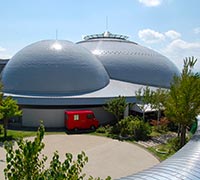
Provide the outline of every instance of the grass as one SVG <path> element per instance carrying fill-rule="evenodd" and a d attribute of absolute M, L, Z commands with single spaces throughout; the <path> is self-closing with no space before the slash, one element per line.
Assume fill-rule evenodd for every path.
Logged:
<path fill-rule="evenodd" d="M 31 136 L 35 136 L 36 135 L 36 131 L 30 131 L 16 130 L 8 130 L 7 133 L 7 138 L 5 139 L 3 134 L 0 134 L 0 141 L 3 142 L 6 140 L 14 140 L 18 138 L 22 138 Z"/>
<path fill-rule="evenodd" d="M 175 152 L 175 151 L 171 149 L 171 147 L 167 144 L 161 144 L 161 145 L 150 147 L 147 148 L 150 152 L 154 154 L 160 161 L 162 161 L 168 158 L 174 154 Z"/>
<path fill-rule="evenodd" d="M 19 138 L 23 138 L 27 137 L 36 136 L 37 130 L 38 129 L 34 130 L 12 130 L 8 129 L 7 132 L 7 138 L 5 139 L 3 134 L 4 133 L 0 134 L 0 142 L 3 142 L 9 140 L 7 141 L 11 140 L 15 140 Z M 45 131 L 45 135 L 60 134 L 66 134 L 66 132 L 64 131 Z"/>

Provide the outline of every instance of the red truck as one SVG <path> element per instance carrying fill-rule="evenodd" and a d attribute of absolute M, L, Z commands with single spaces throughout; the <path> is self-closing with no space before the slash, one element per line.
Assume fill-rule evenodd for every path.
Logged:
<path fill-rule="evenodd" d="M 94 114 L 93 111 L 87 110 L 76 110 L 72 111 L 72 110 L 67 111 L 69 110 L 65 111 L 65 125 L 68 130 L 74 130 L 76 131 L 80 129 L 92 129 L 92 130 L 96 129 L 99 125 L 99 121 L 96 119 Z"/>

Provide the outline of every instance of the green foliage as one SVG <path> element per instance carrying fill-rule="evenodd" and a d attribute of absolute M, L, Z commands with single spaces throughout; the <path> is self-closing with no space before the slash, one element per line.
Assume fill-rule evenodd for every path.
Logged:
<path fill-rule="evenodd" d="M 172 150 L 176 152 L 177 151 L 181 148 L 180 143 L 180 138 L 178 137 L 174 137 L 176 138 L 169 139 L 168 142 L 169 145 L 171 150 Z"/>
<path fill-rule="evenodd" d="M 41 151 L 44 147 L 44 143 L 42 141 L 44 134 L 44 128 L 45 127 L 41 126 L 40 127 L 37 134 L 33 142 L 29 141 L 25 141 L 22 139 L 17 140 L 18 149 L 14 149 L 12 144 L 9 142 L 5 143 L 5 148 L 7 153 L 6 156 L 7 167 L 4 170 L 5 175 L 6 179 L 12 180 L 16 179 L 20 179 L 29 180 L 27 179 L 33 180 L 38 178 L 43 173 L 42 171 L 44 168 L 44 162 L 48 159 L 44 156 L 42 156 L 42 159 L 39 158 Z"/>
<path fill-rule="evenodd" d="M 156 109 L 157 113 L 157 121 L 161 120 L 160 119 L 162 109 L 163 111 L 164 109 L 164 105 L 166 101 L 168 95 L 168 91 L 164 89 L 159 88 L 155 91 L 152 91 L 151 94 L 151 99 L 150 104 L 151 102 L 151 107 L 152 109 Z"/>
<path fill-rule="evenodd" d="M 200 113 L 200 78 L 199 74 L 194 74 L 192 70 L 197 60 L 193 57 L 189 57 L 184 60 L 184 67 L 182 71 L 181 76 L 175 76 L 172 83 L 171 84 L 170 90 L 168 94 L 167 100 L 165 103 L 165 113 L 167 117 L 175 123 L 181 125 L 181 134 L 180 139 L 181 137 L 180 143 L 182 147 L 185 144 L 186 140 L 186 127 L 191 125 L 195 120 L 196 116 Z"/>
<path fill-rule="evenodd" d="M 111 99 L 111 100 L 107 102 L 107 105 L 103 108 L 107 111 L 111 113 L 116 117 L 117 121 L 118 122 L 123 116 L 126 106 L 128 105 L 126 101 L 126 98 L 122 96 L 119 96 L 119 97 Z"/>
<path fill-rule="evenodd" d="M 93 178 L 91 175 L 88 180 L 102 180 L 102 179 L 98 177 L 99 178 Z M 111 180 L 111 177 L 108 176 L 105 180 Z"/>
<path fill-rule="evenodd" d="M 103 126 L 98 128 L 96 132 L 98 133 L 102 133 L 109 137 L 116 139 L 129 139 L 140 140 L 144 140 L 148 139 L 149 135 L 151 134 L 152 130 L 151 126 L 147 123 L 146 123 L 141 119 L 138 117 L 130 116 L 128 116 L 123 119 L 119 121 L 119 122 L 112 126 Z"/>
<path fill-rule="evenodd" d="M 17 130 L 13 130 L 9 129 L 7 132 L 7 136 L 5 139 L 3 133 L 1 134 L 0 132 L 0 142 L 2 142 L 12 140 L 16 140 L 20 138 L 34 136 L 36 135 L 36 131 L 27 131 Z M 2 133 L 4 129 L 3 128 L 2 126 Z"/>
<path fill-rule="evenodd" d="M 45 169 L 45 164 L 47 157 L 41 153 L 44 147 L 44 143 L 42 141 L 44 137 L 44 127 L 45 126 L 41 125 L 38 130 L 37 135 L 33 141 L 31 141 L 20 139 L 17 142 L 18 148 L 13 148 L 13 144 L 10 142 L 5 142 L 6 156 L 6 161 L 7 165 L 4 170 L 5 178 L 11 180 L 15 180 L 17 179 L 24 180 L 79 180 L 84 179 L 85 175 L 86 174 L 82 174 L 82 170 L 85 165 L 88 161 L 88 158 L 84 152 L 77 155 L 77 160 L 73 160 L 72 154 L 66 152 L 66 157 L 63 163 L 60 161 L 58 152 L 56 151 L 50 163 L 49 168 Z M 95 180 L 95 178 L 90 177 L 91 180 Z M 106 180 L 110 180 L 109 176 Z M 101 180 L 97 177 L 96 180 Z"/>
<path fill-rule="evenodd" d="M 147 85 L 145 88 L 141 88 L 137 91 L 135 92 L 136 94 L 137 101 L 138 100 L 143 104 L 147 104 L 151 102 L 151 96 L 152 94 L 150 89 Z"/>
<path fill-rule="evenodd" d="M 167 132 L 169 130 L 168 125 L 170 123 L 168 119 L 165 117 L 161 118 L 158 122 L 158 120 L 152 120 L 151 119 L 150 124 L 154 126 L 154 130 L 161 133 L 163 132 Z"/>
<path fill-rule="evenodd" d="M 122 136 L 134 136 L 132 137 L 136 140 L 144 140 L 148 139 L 149 136 L 151 132 L 151 128 L 149 124 L 144 122 L 144 121 L 138 118 L 138 117 L 129 116 L 121 120 L 118 124 L 119 129 Z"/>
<path fill-rule="evenodd" d="M 145 120 L 145 111 L 147 107 L 146 104 L 150 104 L 152 100 L 152 92 L 148 86 L 144 87 L 146 88 L 141 88 L 137 91 L 135 92 L 136 96 L 136 98 L 139 102 L 140 104 L 141 102 L 141 106 L 143 113 L 143 120 Z"/>
<path fill-rule="evenodd" d="M 20 111 L 16 101 L 12 99 L 13 98 L 9 96 L 7 97 L 2 99 L 0 106 L 0 115 L 1 119 L 6 118 L 4 119 L 8 119 L 15 116 L 21 116 L 22 112 Z"/>
<path fill-rule="evenodd" d="M 54 154 L 54 155 L 51 162 L 50 163 L 50 168 L 45 171 L 43 178 L 46 180 L 46 179 L 51 180 L 57 179 L 60 180 L 76 180 L 83 179 L 85 176 L 85 174 L 81 174 L 84 166 L 88 160 L 88 158 L 83 151 L 81 153 L 77 155 L 77 161 L 73 161 L 73 157 L 72 154 L 68 153 L 66 153 L 66 158 L 64 162 L 62 163 L 60 162 L 58 153 L 57 150 Z"/>
<path fill-rule="evenodd" d="M 110 126 L 101 126 L 95 131 L 98 133 L 108 133 L 109 131 Z"/>
<path fill-rule="evenodd" d="M 157 156 L 155 157 L 157 157 L 162 161 L 168 158 L 173 155 L 176 151 L 175 152 L 172 148 L 171 150 L 171 146 L 167 143 L 168 144 L 157 145 L 159 146 L 148 147 L 147 149 L 151 152 Z M 164 152 L 166 153 L 161 153 Z"/>
<path fill-rule="evenodd" d="M 4 133 L 3 132 L 3 127 L 4 126 L 0 125 L 0 134 Z"/>
<path fill-rule="evenodd" d="M 23 111 L 19 110 L 19 108 L 16 101 L 11 98 L 13 97 L 6 97 L 4 98 L 1 96 L 2 99 L 0 99 L 0 119 L 3 119 L 4 133 L 4 138 L 6 138 L 7 134 L 7 127 L 9 119 L 16 116 L 21 116 Z"/>
<path fill-rule="evenodd" d="M 141 88 L 137 91 L 136 92 L 135 91 L 137 100 L 141 103 L 141 107 L 143 111 L 143 119 L 145 119 L 145 111 L 148 106 L 145 105 L 149 104 L 150 105 L 152 109 L 156 109 L 157 113 L 157 119 L 159 122 L 161 112 L 164 108 L 164 104 L 166 100 L 168 91 L 164 89 L 159 88 L 154 91 L 152 90 L 147 86 L 145 88 Z"/>
<path fill-rule="evenodd" d="M 177 152 L 181 147 L 180 140 L 182 140 L 178 137 L 174 137 L 176 138 L 172 138 L 167 141 L 168 146 L 170 149 L 170 151 L 175 152 Z M 186 140 L 187 143 L 189 141 L 189 137 L 187 137 Z"/>

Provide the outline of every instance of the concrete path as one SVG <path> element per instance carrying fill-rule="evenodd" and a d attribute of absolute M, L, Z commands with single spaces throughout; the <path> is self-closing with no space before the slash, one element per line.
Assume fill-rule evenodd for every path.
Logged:
<path fill-rule="evenodd" d="M 67 152 L 73 153 L 75 159 L 75 157 L 79 152 L 84 151 L 89 158 L 89 161 L 85 167 L 84 171 L 87 175 L 91 175 L 95 177 L 99 177 L 104 178 L 109 175 L 114 179 L 129 175 L 147 168 L 159 163 L 159 161 L 151 154 L 144 149 L 136 145 L 130 143 L 118 141 L 119 140 L 113 140 L 108 138 L 89 135 L 48 135 L 44 137 L 45 148 L 43 151 L 43 153 L 48 156 L 48 164 L 51 159 L 53 155 L 53 152 L 58 151 L 60 155 L 61 160 L 64 160 L 65 154 Z M 3 172 L 4 167 L 5 169 L 5 153 L 4 149 L 0 146 L 0 179 L 4 179 Z M 28 139 L 33 139 L 32 137 Z"/>

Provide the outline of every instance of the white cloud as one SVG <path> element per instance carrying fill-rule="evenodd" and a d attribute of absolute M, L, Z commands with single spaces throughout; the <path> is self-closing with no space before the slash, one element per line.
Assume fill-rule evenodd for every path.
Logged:
<path fill-rule="evenodd" d="M 140 0 L 138 1 L 146 6 L 150 7 L 155 6 L 159 6 L 161 4 L 162 0 Z"/>
<path fill-rule="evenodd" d="M 177 39 L 173 41 L 165 48 L 161 52 L 175 63 L 179 69 L 182 69 L 183 65 L 183 59 L 186 57 L 193 56 L 197 58 L 198 60 L 196 65 L 195 66 L 195 71 L 196 71 L 200 72 L 200 42 L 187 42 L 181 39 Z"/>
<path fill-rule="evenodd" d="M 138 32 L 138 35 L 140 39 L 146 43 L 152 43 L 150 44 L 156 43 L 160 43 L 154 46 L 160 46 L 156 48 L 159 52 L 167 57 L 175 63 L 177 67 L 181 70 L 183 67 L 183 60 L 185 57 L 189 57 L 193 56 L 197 58 L 198 60 L 196 65 L 195 66 L 195 71 L 200 72 L 200 42 L 188 42 L 181 39 L 181 35 L 180 33 L 175 31 L 176 30 L 168 30 L 167 32 L 163 33 L 158 32 L 151 29 L 143 29 Z M 197 34 L 198 30 L 196 27 L 196 32 Z M 200 27 L 199 30 L 200 32 Z"/>
<path fill-rule="evenodd" d="M 200 34 L 200 27 L 196 27 L 198 28 L 194 28 L 194 33 L 196 34 Z"/>
<path fill-rule="evenodd" d="M 174 30 L 170 30 L 164 33 L 162 33 L 155 31 L 151 29 L 143 29 L 144 30 L 140 30 L 138 33 L 139 38 L 143 41 L 147 43 L 156 43 L 166 40 L 166 38 L 169 38 L 171 40 L 179 39 L 181 36 L 182 35 Z"/>
<path fill-rule="evenodd" d="M 139 38 L 143 41 L 147 43 L 156 43 L 164 40 L 165 38 L 165 36 L 163 34 L 150 29 L 143 29 L 145 30 L 140 30 L 138 33 Z"/>
<path fill-rule="evenodd" d="M 176 50 L 180 51 L 184 50 L 185 51 L 191 51 L 189 52 L 193 51 L 198 52 L 200 55 L 200 50 L 199 52 L 200 47 L 200 43 L 196 42 L 191 43 L 180 39 L 177 39 L 173 41 L 167 46 L 167 50 L 171 52 L 175 50 L 178 51 Z"/>
<path fill-rule="evenodd" d="M 170 31 L 165 32 L 165 36 L 171 39 L 172 40 L 173 40 L 177 39 L 181 37 L 181 34 L 173 30 L 168 30 Z"/>

